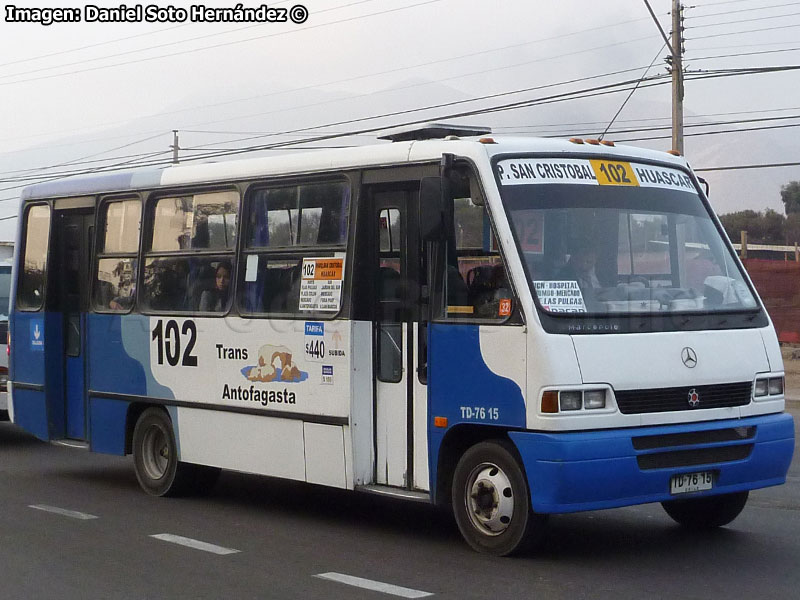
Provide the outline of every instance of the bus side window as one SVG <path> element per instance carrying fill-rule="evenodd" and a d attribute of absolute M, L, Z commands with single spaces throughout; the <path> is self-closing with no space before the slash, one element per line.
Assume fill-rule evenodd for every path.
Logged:
<path fill-rule="evenodd" d="M 102 234 L 97 255 L 97 278 L 94 289 L 94 301 L 95 309 L 101 311 L 128 311 L 133 307 L 136 285 L 141 209 L 140 201 L 136 199 L 126 199 L 119 201 L 114 201 L 103 204 L 101 211 Z"/>
<path fill-rule="evenodd" d="M 452 231 L 455 243 L 448 243 L 449 253 L 455 247 L 455 256 L 449 255 L 446 259 L 445 286 L 443 318 L 462 320 L 483 320 L 506 321 L 513 311 L 514 297 L 505 266 L 485 208 L 481 203 L 475 203 L 470 196 L 454 199 Z"/>
<path fill-rule="evenodd" d="M 45 205 L 36 205 L 28 209 L 26 216 L 23 256 L 21 262 L 23 270 L 20 277 L 17 295 L 17 307 L 23 310 L 37 311 L 43 306 L 47 258 L 50 233 L 50 207 Z"/>
<path fill-rule="evenodd" d="M 150 214 L 153 219 L 152 235 L 144 266 L 142 302 L 146 309 L 160 311 L 214 313 L 226 314 L 231 306 L 239 199 L 238 191 L 228 191 L 200 192 L 189 195 L 158 198 Z"/>
<path fill-rule="evenodd" d="M 343 251 L 346 243 L 350 200 L 350 183 L 338 181 L 258 189 L 248 197 L 245 256 L 239 288 L 239 306 L 244 313 L 255 314 L 298 315 L 300 303 L 301 273 L 304 257 L 322 258 L 332 256 L 335 251 Z"/>

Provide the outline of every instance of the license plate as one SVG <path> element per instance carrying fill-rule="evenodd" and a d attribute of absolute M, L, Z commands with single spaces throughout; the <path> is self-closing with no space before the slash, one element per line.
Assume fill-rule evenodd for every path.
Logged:
<path fill-rule="evenodd" d="M 709 490 L 713 488 L 713 471 L 674 475 L 670 481 L 670 493 L 676 495 Z"/>

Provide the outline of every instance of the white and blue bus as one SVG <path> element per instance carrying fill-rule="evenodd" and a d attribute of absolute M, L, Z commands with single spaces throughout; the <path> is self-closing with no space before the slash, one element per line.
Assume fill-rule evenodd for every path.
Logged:
<path fill-rule="evenodd" d="M 11 315 L 10 412 L 15 423 L 43 440 L 79 440 L 96 452 L 133 456 L 137 480 L 150 495 L 170 495 L 205 489 L 226 469 L 450 505 L 466 542 L 479 551 L 503 555 L 541 539 L 547 515 L 659 502 L 676 522 L 688 527 L 722 527 L 741 513 L 750 490 L 784 483 L 794 448 L 793 418 L 784 412 L 784 372 L 778 342 L 768 316 L 685 159 L 666 153 L 591 141 L 491 138 L 486 131 L 433 126 L 387 136 L 393 143 L 285 156 L 113 173 L 38 184 L 23 190 Z"/>

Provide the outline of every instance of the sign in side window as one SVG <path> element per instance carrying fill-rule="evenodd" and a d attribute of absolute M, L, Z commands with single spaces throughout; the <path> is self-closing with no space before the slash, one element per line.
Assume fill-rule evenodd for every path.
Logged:
<path fill-rule="evenodd" d="M 174 197 L 161 198 L 156 201 L 151 250 L 160 252 L 205 249 L 231 250 L 235 248 L 239 195 L 237 191 L 221 191 Z"/>
<path fill-rule="evenodd" d="M 670 189 L 695 194 L 696 190 L 690 177 L 680 170 L 667 167 L 641 164 L 624 161 L 573 159 L 535 158 L 519 158 L 499 161 L 495 167 L 497 178 L 502 186 L 541 184 L 573 184 L 599 186 L 625 186 Z"/>
<path fill-rule="evenodd" d="M 39 310 L 42 306 L 43 302 L 50 228 L 50 207 L 43 205 L 30 207 L 27 214 L 24 237 L 24 256 L 22 262 L 22 272 L 19 282 L 19 288 L 17 296 L 17 306 L 24 310 Z"/>
<path fill-rule="evenodd" d="M 332 258 L 304 258 L 302 265 L 302 275 L 300 292 L 299 311 L 338 312 L 340 308 L 344 270 L 344 259 L 339 257 Z"/>
<path fill-rule="evenodd" d="M 97 277 L 94 288 L 93 297 L 94 305 L 97 310 L 126 311 L 132 308 L 134 302 L 138 264 L 137 257 L 139 242 L 141 207 L 138 198 L 104 203 L 100 214 L 103 224 L 103 234 L 97 261 Z"/>
<path fill-rule="evenodd" d="M 254 193 L 250 208 L 248 235 L 248 246 L 263 248 L 286 248 L 302 246 L 341 246 L 346 242 L 350 195 L 349 182 L 330 183 L 321 183 L 259 190 Z"/>

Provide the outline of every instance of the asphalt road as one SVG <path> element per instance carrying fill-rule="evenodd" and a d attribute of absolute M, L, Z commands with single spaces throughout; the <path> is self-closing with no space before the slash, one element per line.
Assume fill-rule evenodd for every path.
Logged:
<path fill-rule="evenodd" d="M 503 559 L 478 555 L 465 546 L 449 516 L 428 506 L 226 472 L 213 492 L 204 498 L 172 499 L 150 498 L 138 489 L 130 458 L 111 457 L 42 443 L 4 422 L 0 426 L 0 598 L 300 598 L 305 599 L 422 597 L 423 592 L 444 598 L 640 599 L 645 598 L 799 598 L 800 590 L 800 468 L 795 460 L 786 486 L 753 492 L 745 512 L 729 527 L 704 534 L 690 534 L 675 526 L 658 505 L 552 517 L 545 549 L 533 555 Z M 381 588 L 379 592 L 339 581 L 349 576 L 364 579 L 354 583 Z M 796 425 L 800 411 L 793 402 Z"/>

